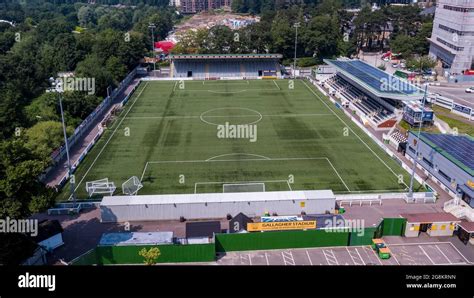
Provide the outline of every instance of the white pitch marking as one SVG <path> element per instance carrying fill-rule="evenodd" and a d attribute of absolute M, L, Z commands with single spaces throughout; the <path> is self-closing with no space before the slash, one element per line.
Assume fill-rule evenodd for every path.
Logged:
<path fill-rule="evenodd" d="M 268 256 L 266 252 L 264 253 L 267 265 L 270 265 L 268 258 Z"/>
<path fill-rule="evenodd" d="M 101 154 L 103 152 L 107 145 L 111 140 L 122 123 L 134 105 L 138 100 L 140 97 L 142 93 L 146 88 L 148 84 L 148 82 L 146 82 L 143 88 L 137 96 L 136 98 L 130 106 L 125 115 L 121 119 L 112 133 L 109 138 L 101 149 L 96 157 L 93 161 L 92 163 L 77 185 L 75 189 L 76 190 L 78 189 L 82 182 L 85 178 L 94 165 L 96 161 L 97 161 Z"/>
<path fill-rule="evenodd" d="M 183 115 L 181 116 L 137 116 L 125 117 L 128 119 L 137 120 L 144 119 L 142 120 L 155 119 L 198 119 L 202 116 L 192 115 Z M 306 114 L 262 114 L 263 117 L 285 117 L 289 118 L 294 117 L 303 117 L 324 116 L 333 116 L 332 114 L 322 113 L 308 113 Z M 241 118 L 256 117 L 256 113 L 251 115 L 214 115 L 204 116 L 207 118 Z"/>
<path fill-rule="evenodd" d="M 324 100 L 320 98 L 320 96 L 303 81 L 302 81 L 306 88 L 310 90 L 327 108 L 354 134 L 379 160 L 383 164 L 397 177 L 399 176 L 394 172 L 392 168 L 385 163 L 385 161 L 379 157 L 367 143 L 363 141 L 361 137 L 356 133 L 354 131 L 341 117 L 334 112 Z M 407 186 L 406 183 L 402 183 L 406 186 Z"/>
<path fill-rule="evenodd" d="M 332 162 L 328 159 L 330 158 L 326 158 L 326 159 L 330 165 L 333 169 L 336 174 L 339 178 L 348 191 L 350 192 L 350 190 L 347 185 L 342 178 L 336 169 L 333 165 Z"/>
<path fill-rule="evenodd" d="M 282 90 L 281 89 L 278 85 L 274 79 L 273 82 L 278 89 L 278 90 Z"/>
<path fill-rule="evenodd" d="M 291 192 L 292 190 L 291 186 L 288 179 L 287 181 L 288 186 L 290 190 Z"/>
<path fill-rule="evenodd" d="M 140 182 L 143 180 L 146 170 L 148 166 L 149 162 L 147 162 L 142 173 L 140 180 Z"/>
<path fill-rule="evenodd" d="M 271 158 L 261 155 L 256 154 L 238 153 L 231 153 L 229 154 L 225 154 L 214 156 L 206 160 L 208 163 L 208 161 L 212 161 L 217 158 L 225 156 L 237 156 L 241 155 L 250 156 L 259 157 L 266 160 L 271 160 Z"/>

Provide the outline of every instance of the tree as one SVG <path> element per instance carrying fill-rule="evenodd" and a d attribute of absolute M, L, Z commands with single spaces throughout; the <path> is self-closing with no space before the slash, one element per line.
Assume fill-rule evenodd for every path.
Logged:
<path fill-rule="evenodd" d="M 435 60 L 429 56 L 417 56 L 419 57 L 414 57 L 407 60 L 406 65 L 409 68 L 413 68 L 413 69 L 422 71 L 422 70 L 434 68 L 437 64 Z"/>
<path fill-rule="evenodd" d="M 290 24 L 290 20 L 288 15 L 283 11 L 279 11 L 276 15 L 272 23 L 271 28 L 272 46 L 271 50 L 274 52 L 283 54 L 286 57 L 291 57 L 294 49 L 295 29 Z"/>
<path fill-rule="evenodd" d="M 53 191 L 44 187 L 44 185 L 37 180 L 48 164 L 50 159 L 44 160 L 33 152 L 26 146 L 25 137 L 21 136 L 0 143 L 0 218 L 4 218 L 8 216 L 12 218 L 17 218 L 29 216 L 33 212 L 43 211 L 37 208 L 46 208 L 49 204 L 53 202 Z M 30 206 L 33 197 L 35 202 Z"/>
<path fill-rule="evenodd" d="M 32 152 L 38 156 L 42 157 L 43 160 L 47 160 L 52 152 L 56 149 L 60 147 L 64 141 L 63 131 L 61 122 L 59 122 L 48 120 L 50 121 L 41 121 L 26 130 L 25 134 L 27 139 L 26 145 Z M 73 132 L 73 129 L 69 127 L 67 130 L 70 136 Z"/>
<path fill-rule="evenodd" d="M 41 96 L 33 100 L 30 105 L 26 106 L 24 110 L 24 113 L 27 119 L 30 124 L 34 124 L 40 120 L 43 121 L 53 120 L 54 121 L 60 121 L 59 114 L 56 108 L 58 103 L 58 99 L 57 94 L 53 93 L 43 93 Z"/>
<path fill-rule="evenodd" d="M 76 48 L 76 40 L 74 36 L 70 33 L 64 33 L 59 35 L 55 38 L 53 43 L 54 49 L 54 56 L 55 60 L 54 63 L 55 67 L 55 71 L 69 71 L 74 70 L 77 62 L 76 60 L 76 56 L 75 52 Z"/>
<path fill-rule="evenodd" d="M 77 16 L 80 26 L 85 27 L 93 26 L 95 23 L 95 15 L 94 10 L 91 6 L 87 5 L 83 5 L 78 11 Z"/>
<path fill-rule="evenodd" d="M 128 71 L 127 66 L 120 61 L 120 59 L 114 56 L 111 56 L 106 62 L 106 68 L 107 70 L 110 74 L 115 85 L 117 86 L 121 80 L 125 77 Z"/>
<path fill-rule="evenodd" d="M 403 57 L 407 58 L 411 56 L 414 52 L 414 38 L 410 36 L 406 35 L 398 35 L 395 39 L 391 40 L 390 44 L 392 52 L 395 53 L 401 53 Z"/>
<path fill-rule="evenodd" d="M 160 257 L 161 253 L 158 247 L 153 247 L 148 250 L 145 248 L 139 251 L 139 255 L 143 257 L 144 259 L 144 263 L 147 265 L 153 265 L 157 263 L 157 259 Z"/>
<path fill-rule="evenodd" d="M 429 52 L 430 43 L 429 43 L 428 39 L 431 35 L 433 26 L 433 22 L 426 22 L 428 23 L 423 23 L 420 30 L 414 37 L 414 52 L 420 55 L 427 55 Z"/>
<path fill-rule="evenodd" d="M 113 80 L 109 72 L 103 67 L 104 61 L 96 55 L 93 54 L 86 57 L 83 61 L 79 62 L 76 68 L 76 76 L 86 78 L 95 78 L 96 88 L 96 94 L 102 96 L 106 95 L 106 90 L 109 85 L 113 84 Z"/>

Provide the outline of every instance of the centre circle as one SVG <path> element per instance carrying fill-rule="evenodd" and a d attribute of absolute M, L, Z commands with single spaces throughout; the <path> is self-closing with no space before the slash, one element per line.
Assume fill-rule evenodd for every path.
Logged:
<path fill-rule="evenodd" d="M 222 125 L 226 122 L 230 122 L 234 119 L 250 117 L 254 117 L 257 119 L 249 123 L 238 123 L 241 124 L 250 125 L 255 124 L 261 121 L 263 117 L 261 113 L 255 110 L 247 108 L 235 107 L 228 107 L 224 108 L 218 108 L 212 109 L 202 113 L 200 116 L 201 121 L 208 124 L 213 125 Z"/>

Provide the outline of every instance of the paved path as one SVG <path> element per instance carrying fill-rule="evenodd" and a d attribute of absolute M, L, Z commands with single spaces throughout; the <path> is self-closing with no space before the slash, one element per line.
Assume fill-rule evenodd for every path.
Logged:
<path fill-rule="evenodd" d="M 71 164 L 74 164 L 78 160 L 82 153 L 85 149 L 92 141 L 97 134 L 99 130 L 99 124 L 103 121 L 105 116 L 118 104 L 128 95 L 130 94 L 135 87 L 139 82 L 139 78 L 135 78 L 126 89 L 119 94 L 117 96 L 108 109 L 103 111 L 100 116 L 98 116 L 88 129 L 75 143 L 70 149 L 70 154 Z M 67 172 L 67 159 L 65 155 L 54 167 L 46 176 L 44 183 L 51 187 L 56 187 Z"/>

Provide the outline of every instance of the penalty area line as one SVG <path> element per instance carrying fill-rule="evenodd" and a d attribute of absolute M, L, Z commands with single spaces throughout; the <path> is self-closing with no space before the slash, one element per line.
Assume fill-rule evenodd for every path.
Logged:
<path fill-rule="evenodd" d="M 136 102 L 138 101 L 141 96 L 141 95 L 148 85 L 148 82 L 146 82 L 143 88 L 139 93 L 125 114 L 121 119 L 112 133 L 104 145 L 101 149 L 96 157 L 93 161 L 92 163 L 77 185 L 75 189 L 75 191 L 77 190 L 96 162 L 109 143 L 124 120 L 133 107 Z"/>

